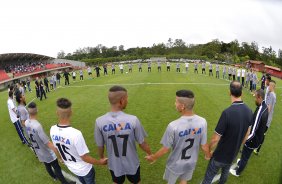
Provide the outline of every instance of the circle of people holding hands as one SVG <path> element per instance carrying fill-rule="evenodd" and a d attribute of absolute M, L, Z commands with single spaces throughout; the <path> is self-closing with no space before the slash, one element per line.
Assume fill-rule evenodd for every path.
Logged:
<path fill-rule="evenodd" d="M 50 140 L 37 118 L 38 110 L 36 103 L 32 102 L 26 106 L 25 95 L 20 89 L 11 87 L 9 91 L 8 108 L 11 120 L 14 125 L 22 143 L 28 146 L 45 166 L 48 173 L 53 179 L 65 184 L 74 182 L 66 180 L 62 173 L 58 160 L 64 163 L 71 172 L 84 184 L 94 184 L 96 174 L 93 165 L 108 165 L 109 172 L 113 183 L 122 184 L 127 178 L 130 183 L 136 184 L 141 182 L 141 176 L 140 163 L 137 152 L 136 143 L 146 154 L 145 159 L 150 163 L 154 163 L 165 154 L 170 153 L 166 163 L 163 179 L 172 184 L 178 182 L 184 184 L 191 180 L 194 172 L 199 155 L 199 149 L 203 151 L 205 159 L 209 161 L 202 183 L 210 184 L 221 168 L 220 183 L 226 183 L 229 173 L 235 176 L 241 175 L 247 164 L 252 153 L 258 154 L 264 141 L 265 135 L 271 124 L 276 100 L 275 90 L 276 82 L 267 74 L 262 81 L 261 89 L 256 90 L 255 72 L 248 72 L 244 69 L 237 69 L 237 79 L 235 79 L 230 67 L 223 66 L 223 78 L 228 75 L 228 79 L 232 81 L 229 86 L 231 105 L 222 112 L 210 141 L 207 140 L 207 122 L 205 118 L 197 115 L 193 110 L 196 98 L 194 92 L 185 89 L 177 91 L 175 95 L 175 108 L 181 117 L 169 123 L 160 142 L 162 146 L 159 150 L 153 153 L 146 139 L 147 134 L 138 117 L 123 112 L 128 102 L 128 92 L 123 86 L 112 86 L 108 92 L 108 98 L 110 105 L 109 111 L 95 120 L 94 136 L 98 149 L 99 160 L 91 156 L 81 131 L 71 126 L 72 108 L 72 102 L 64 97 L 56 100 L 58 123 L 52 126 L 49 132 Z M 243 87 L 248 85 L 253 86 L 249 89 L 254 92 L 254 101 L 257 107 L 254 112 L 241 99 Z M 240 149 L 242 149 L 241 157 L 236 161 Z M 236 162 L 236 168 L 231 168 L 232 162 Z M 38 86 L 44 85 L 41 80 Z M 15 105 L 14 99 L 18 104 L 17 108 Z M 195 73 L 199 69 L 195 66 Z M 170 64 L 166 69 L 170 71 Z M 63 74 L 68 76 L 71 74 Z"/>

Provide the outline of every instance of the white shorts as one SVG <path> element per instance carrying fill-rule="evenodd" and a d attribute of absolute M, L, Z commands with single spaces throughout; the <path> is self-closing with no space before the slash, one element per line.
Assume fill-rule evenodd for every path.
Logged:
<path fill-rule="evenodd" d="M 168 181 L 168 184 L 175 184 L 178 178 L 182 180 L 188 181 L 192 179 L 192 177 L 194 170 L 190 170 L 186 172 L 183 174 L 179 175 L 172 172 L 168 169 L 166 167 L 165 172 L 163 178 L 163 179 Z"/>

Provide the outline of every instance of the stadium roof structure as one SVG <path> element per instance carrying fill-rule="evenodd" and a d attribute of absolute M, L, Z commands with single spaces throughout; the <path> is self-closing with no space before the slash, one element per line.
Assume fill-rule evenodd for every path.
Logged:
<path fill-rule="evenodd" d="M 50 60 L 55 59 L 55 58 L 48 56 L 38 54 L 28 53 L 7 53 L 5 54 L 0 54 L 0 62 L 18 61 L 33 61 Z"/>

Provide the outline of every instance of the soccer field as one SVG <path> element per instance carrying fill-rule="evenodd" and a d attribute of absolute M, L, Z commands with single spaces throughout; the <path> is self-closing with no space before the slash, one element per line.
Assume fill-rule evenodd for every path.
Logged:
<path fill-rule="evenodd" d="M 122 74 L 116 69 L 116 75 L 101 76 L 100 78 L 89 79 L 86 73 L 84 75 L 84 81 L 73 82 L 70 78 L 71 85 L 66 87 L 63 85 L 64 79 L 61 82 L 61 86 L 57 90 L 47 94 L 47 100 L 40 101 L 35 99 L 39 110 L 38 119 L 42 124 L 45 131 L 48 135 L 51 126 L 57 123 L 56 111 L 56 100 L 60 97 L 65 97 L 70 99 L 73 104 L 72 126 L 80 130 L 83 134 L 89 149 L 91 155 L 97 158 L 97 148 L 94 141 L 94 124 L 96 118 L 106 113 L 110 108 L 107 97 L 107 91 L 112 85 L 117 84 L 124 86 L 128 90 L 129 102 L 125 112 L 131 114 L 136 115 L 141 121 L 148 135 L 147 140 L 153 152 L 155 152 L 161 147 L 160 141 L 168 123 L 181 116 L 175 109 L 175 91 L 182 89 L 189 89 L 194 92 L 196 101 L 194 109 L 195 113 L 205 118 L 208 123 L 208 142 L 213 132 L 222 111 L 231 104 L 229 93 L 229 82 L 225 80 L 215 78 L 215 69 L 213 77 L 208 77 L 208 70 L 206 75 L 202 75 L 200 69 L 198 74 L 194 74 L 193 67 L 191 64 L 188 73 L 183 73 L 183 67 L 181 73 L 176 73 L 174 66 L 169 73 L 162 67 L 163 72 L 157 72 L 157 66 L 153 64 L 151 73 L 147 73 L 147 67 L 143 66 L 143 72 L 138 72 L 137 66 L 133 66 L 133 73 Z M 36 184 L 44 183 L 49 184 L 55 183 L 47 173 L 44 166 L 35 157 L 31 150 L 21 144 L 19 138 L 13 125 L 10 120 L 7 108 L 7 101 L 8 95 L 6 91 L 0 93 L 0 114 L 1 120 L 0 137 L 1 149 L 0 162 L 0 184 L 15 184 L 19 183 Z M 279 179 L 282 172 L 282 133 L 282 127 L 281 123 L 282 115 L 281 99 L 282 89 L 282 81 L 279 79 L 274 79 L 277 83 L 276 93 L 277 99 L 272 123 L 259 156 L 253 154 L 245 170 L 239 178 L 229 175 L 227 183 L 234 184 L 240 183 L 257 184 L 279 184 Z M 145 184 L 161 184 L 165 182 L 162 178 L 164 172 L 167 155 L 151 165 L 144 160 L 145 153 L 138 148 L 139 156 L 141 164 L 141 181 Z M 197 165 L 190 183 L 199 184 L 204 176 L 208 162 L 204 158 L 203 152 L 200 153 Z M 96 182 L 99 184 L 108 184 L 112 183 L 110 174 L 106 166 L 94 166 L 96 171 Z M 244 88 L 243 97 L 244 102 L 254 111 L 255 109 L 254 97 Z M 26 92 L 27 103 L 35 98 L 35 90 L 31 93 Z M 70 172 L 66 167 L 62 166 L 63 171 Z M 222 79 L 222 74 L 220 71 L 220 76 Z"/>

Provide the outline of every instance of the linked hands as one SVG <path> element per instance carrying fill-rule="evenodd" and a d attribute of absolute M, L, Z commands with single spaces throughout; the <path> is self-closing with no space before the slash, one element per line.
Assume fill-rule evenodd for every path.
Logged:
<path fill-rule="evenodd" d="M 107 162 L 108 158 L 102 158 L 100 159 L 99 159 L 97 164 L 100 165 L 107 165 Z"/>
<path fill-rule="evenodd" d="M 145 159 L 151 164 L 155 163 L 157 159 L 155 157 L 154 159 L 154 154 L 149 155 L 145 156 Z"/>

